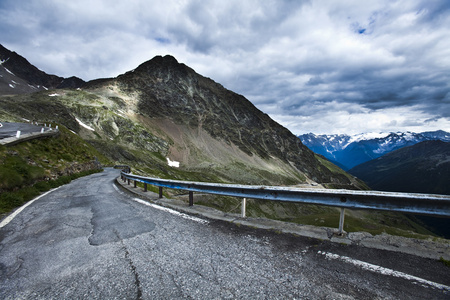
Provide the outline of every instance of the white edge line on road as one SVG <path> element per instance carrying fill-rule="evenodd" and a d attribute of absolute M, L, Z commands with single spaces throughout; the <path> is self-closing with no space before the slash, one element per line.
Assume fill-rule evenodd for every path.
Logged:
<path fill-rule="evenodd" d="M 0 223 L 0 228 L 2 228 L 8 224 L 10 222 L 21 212 L 28 206 L 30 205 L 37 200 L 58 189 L 59 189 L 59 187 L 50 190 L 43 194 L 31 200 L 24 205 L 22 206 L 7 217 Z"/>
<path fill-rule="evenodd" d="M 401 272 L 379 266 L 358 260 L 345 256 L 341 256 L 336 254 L 319 251 L 318 250 L 318 254 L 324 255 L 328 259 L 340 260 L 354 265 L 362 268 L 362 269 L 370 271 L 384 275 L 388 275 L 409 280 L 414 281 L 434 287 L 443 290 L 450 291 L 450 287 L 442 284 L 437 283 L 427 280 L 411 275 Z"/>
<path fill-rule="evenodd" d="M 142 204 L 161 210 L 167 212 L 171 213 L 171 214 L 179 216 L 185 219 L 191 220 L 205 225 L 209 223 L 209 221 L 199 218 L 183 213 L 177 211 L 169 208 L 154 204 L 148 202 L 138 198 L 133 198 L 133 200 Z"/>
<path fill-rule="evenodd" d="M 205 225 L 209 223 L 209 221 L 203 219 L 188 215 L 189 214 L 182 213 L 175 210 L 148 202 L 138 198 L 131 198 L 135 201 L 142 204 L 173 214 L 189 220 L 191 220 Z M 118 192 L 121 194 L 124 194 L 114 183 L 113 186 L 116 190 Z"/>

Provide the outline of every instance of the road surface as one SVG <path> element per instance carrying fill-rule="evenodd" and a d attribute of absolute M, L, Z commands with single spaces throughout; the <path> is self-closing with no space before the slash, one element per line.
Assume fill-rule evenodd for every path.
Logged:
<path fill-rule="evenodd" d="M 0 299 L 169 299 L 408 299 L 450 299 L 450 269 L 437 261 L 399 253 L 345 245 L 251 228 L 187 215 L 149 204 L 122 192 L 114 184 L 114 180 L 119 174 L 118 170 L 108 169 L 101 173 L 78 179 L 37 199 L 10 220 L 4 220 L 0 225 Z"/>
<path fill-rule="evenodd" d="M 44 126 L 38 126 L 26 123 L 15 123 L 1 122 L 0 125 L 0 139 L 11 137 L 15 137 L 17 133 L 17 131 L 21 131 L 21 135 L 28 133 L 34 133 L 41 132 L 42 127 Z"/>

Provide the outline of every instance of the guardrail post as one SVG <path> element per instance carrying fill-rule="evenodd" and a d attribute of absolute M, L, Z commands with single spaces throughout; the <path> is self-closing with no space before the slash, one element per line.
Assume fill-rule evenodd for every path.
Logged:
<path fill-rule="evenodd" d="M 246 198 L 244 198 L 242 199 L 241 212 L 241 217 L 245 218 L 246 216 Z"/>
<path fill-rule="evenodd" d="M 130 179 L 128 179 L 128 185 L 130 185 Z"/>
<path fill-rule="evenodd" d="M 193 192 L 191 191 L 189 191 L 189 206 L 193 206 L 194 202 L 193 201 Z"/>
<path fill-rule="evenodd" d="M 144 183 L 144 192 L 147 192 L 147 183 Z"/>
<path fill-rule="evenodd" d="M 343 232 L 344 222 L 345 212 L 345 208 L 341 208 L 340 216 L 339 229 L 338 234 L 340 234 L 340 236 Z"/>
<path fill-rule="evenodd" d="M 137 186 L 137 182 L 138 181 L 134 180 L 134 188 L 138 187 Z"/>
<path fill-rule="evenodd" d="M 163 187 L 160 186 L 159 189 L 159 198 L 163 198 Z"/>

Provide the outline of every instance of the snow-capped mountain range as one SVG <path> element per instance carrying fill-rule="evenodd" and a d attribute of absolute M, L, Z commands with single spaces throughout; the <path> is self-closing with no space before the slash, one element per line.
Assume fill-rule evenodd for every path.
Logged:
<path fill-rule="evenodd" d="M 298 136 L 301 140 L 303 144 L 313 151 L 324 156 L 345 170 L 348 170 L 360 164 L 370 160 L 375 159 L 387 153 L 407 146 L 411 146 L 420 142 L 430 140 L 440 140 L 446 142 L 450 142 L 450 133 L 439 130 L 440 131 L 417 133 L 410 132 L 384 133 L 369 133 L 353 135 L 337 134 L 331 135 L 317 135 L 310 133 Z"/>

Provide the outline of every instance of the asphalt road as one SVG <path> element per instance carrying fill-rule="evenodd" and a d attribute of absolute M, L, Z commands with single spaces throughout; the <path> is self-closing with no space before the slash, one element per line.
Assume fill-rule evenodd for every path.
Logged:
<path fill-rule="evenodd" d="M 266 231 L 187 215 L 144 203 L 118 190 L 114 182 L 120 171 L 108 169 L 104 172 L 78 179 L 34 201 L 8 223 L 2 222 L 0 226 L 0 299 L 180 299 L 365 299 L 450 299 L 450 269 L 437 261 L 399 253 L 340 244 Z"/>
<path fill-rule="evenodd" d="M 43 127 L 44 126 L 38 126 L 26 123 L 13 123 L 3 122 L 1 123 L 0 124 L 0 139 L 17 136 L 16 135 L 17 131 L 21 131 L 21 134 L 37 132 L 40 132 Z"/>

